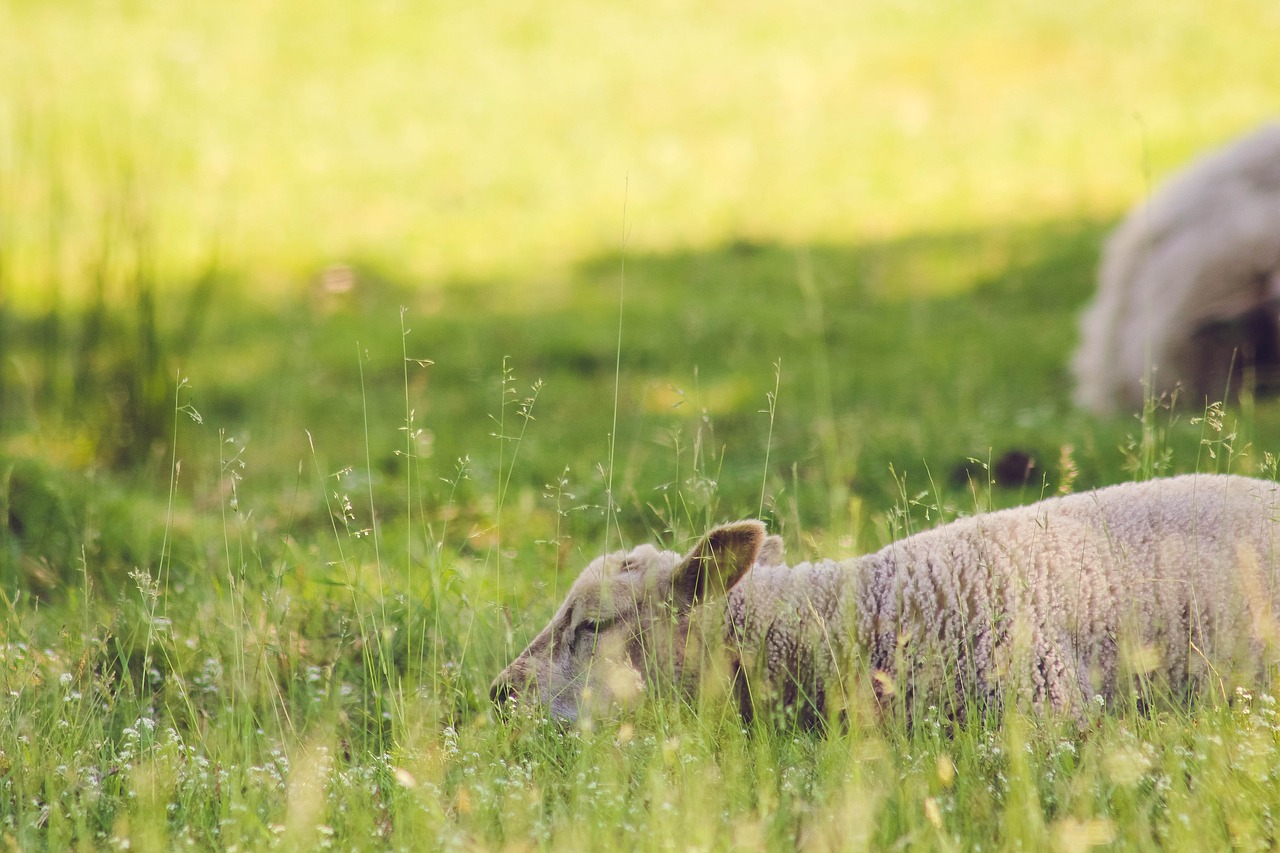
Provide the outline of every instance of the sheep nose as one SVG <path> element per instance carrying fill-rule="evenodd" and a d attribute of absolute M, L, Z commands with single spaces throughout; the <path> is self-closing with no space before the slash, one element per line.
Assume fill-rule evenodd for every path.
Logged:
<path fill-rule="evenodd" d="M 505 678 L 499 677 L 491 684 L 490 695 L 491 701 L 500 708 L 504 708 L 515 694 L 514 686 Z"/>

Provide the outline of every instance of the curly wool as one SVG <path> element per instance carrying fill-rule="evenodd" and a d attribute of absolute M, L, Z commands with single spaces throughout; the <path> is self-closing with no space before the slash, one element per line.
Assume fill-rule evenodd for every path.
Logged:
<path fill-rule="evenodd" d="M 731 590 L 726 606 L 727 635 L 740 654 L 756 702 L 770 692 L 787 704 L 807 704 L 818 714 L 833 704 L 828 694 L 855 666 L 871 672 L 882 704 L 893 696 L 924 698 L 960 715 L 973 703 L 996 707 L 1008 700 L 1078 716 L 1095 696 L 1108 703 L 1135 683 L 1180 696 L 1228 678 L 1257 679 L 1277 638 L 1274 610 L 1280 602 L 1276 522 L 1280 515 L 1280 492 L 1275 483 L 1235 476 L 1192 475 L 1109 487 L 964 519 L 893 543 L 875 554 L 847 561 L 804 564 L 793 568 L 757 566 Z"/>

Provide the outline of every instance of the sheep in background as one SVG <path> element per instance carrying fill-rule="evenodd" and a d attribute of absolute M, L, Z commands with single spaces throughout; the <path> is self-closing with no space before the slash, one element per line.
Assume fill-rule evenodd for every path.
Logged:
<path fill-rule="evenodd" d="M 495 680 L 490 694 L 498 705 L 525 704 L 568 722 L 635 699 L 648 690 L 674 689 L 689 697 L 710 690 L 734 691 L 744 717 L 785 709 L 804 726 L 863 707 L 907 715 L 927 703 L 953 719 L 1000 710 L 1005 702 L 1085 719 L 1097 696 L 1105 706 L 1129 697 L 1181 702 L 1196 695 L 1224 692 L 1273 673 L 1280 597 L 1280 489 L 1272 482 L 1227 475 L 1193 475 L 1110 487 L 963 519 L 898 541 L 871 555 L 843 561 L 783 566 L 780 539 L 767 537 L 761 521 L 743 521 L 712 529 L 685 557 L 646 546 L 596 559 L 582 572 L 551 622 Z"/>
<path fill-rule="evenodd" d="M 1141 406 L 1148 378 L 1154 394 L 1169 392 L 1180 385 L 1193 395 L 1194 404 L 1221 399 L 1250 375 L 1261 390 L 1274 390 L 1280 375 L 1280 124 L 1268 124 L 1248 136 L 1198 159 L 1159 188 L 1149 201 L 1136 207 L 1110 237 L 1104 249 L 1097 296 L 1082 318 L 1082 341 L 1073 359 L 1077 404 L 1100 413 Z"/>

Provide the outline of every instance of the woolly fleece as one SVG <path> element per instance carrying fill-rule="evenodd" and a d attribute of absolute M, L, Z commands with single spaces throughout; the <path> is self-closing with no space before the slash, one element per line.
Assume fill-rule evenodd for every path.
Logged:
<path fill-rule="evenodd" d="M 764 692 L 777 692 L 784 702 L 796 695 L 785 683 L 798 677 L 801 691 L 819 707 L 833 702 L 830 686 L 842 682 L 841 667 L 870 670 L 882 704 L 901 696 L 948 706 L 947 712 L 961 715 L 973 701 L 996 707 L 1011 697 L 1019 703 L 1079 716 L 1094 696 L 1109 704 L 1136 677 L 1149 693 L 1183 695 L 1218 678 L 1256 679 L 1278 637 L 1274 611 L 1280 601 L 1276 524 L 1280 496 L 1275 483 L 1233 476 L 1194 475 L 1110 487 L 965 519 L 903 539 L 874 554 L 853 560 L 754 570 L 732 589 L 727 606 L 730 640 L 741 647 L 747 669 L 764 676 Z"/>
<path fill-rule="evenodd" d="M 1073 358 L 1077 404 L 1100 413 L 1141 406 L 1147 380 L 1158 395 L 1182 384 L 1195 394 L 1220 400 L 1228 378 L 1200 361 L 1205 356 L 1193 338 L 1206 324 L 1233 319 L 1280 298 L 1280 124 L 1273 123 L 1200 158 L 1165 182 L 1148 201 L 1136 207 L 1113 233 L 1104 248 L 1097 295 L 1081 319 L 1081 343 Z"/>

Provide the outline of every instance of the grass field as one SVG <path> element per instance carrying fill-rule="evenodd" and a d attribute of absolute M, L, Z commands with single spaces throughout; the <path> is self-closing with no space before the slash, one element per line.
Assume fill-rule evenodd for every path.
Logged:
<path fill-rule="evenodd" d="M 662 701 L 564 733 L 526 718 L 500 724 L 488 707 L 488 682 L 543 623 L 580 567 L 603 549 L 652 541 L 680 549 L 715 521 L 763 516 L 794 558 L 856 554 L 959 515 L 1117 481 L 1192 470 L 1276 474 L 1280 404 L 1248 402 L 1212 414 L 1159 400 L 1144 413 L 1101 421 L 1073 410 L 1066 366 L 1105 233 L 1155 182 L 1199 151 L 1254 126 L 1275 109 L 1274 42 L 1280 7 L 1268 2 L 997 3 L 733 4 L 411 4 L 26 2 L 0 3 L 0 594 L 0 845 L 16 849 L 1186 849 L 1273 849 L 1280 838 L 1280 732 L 1273 684 L 1221 685 L 1228 702 L 1148 713 L 1119 709 L 1091 732 L 1013 713 L 998 726 L 888 725 L 816 736 L 749 726 L 726 710 Z M 1037 460 L 1025 486 L 992 485 L 986 470 L 1011 451 Z"/>

